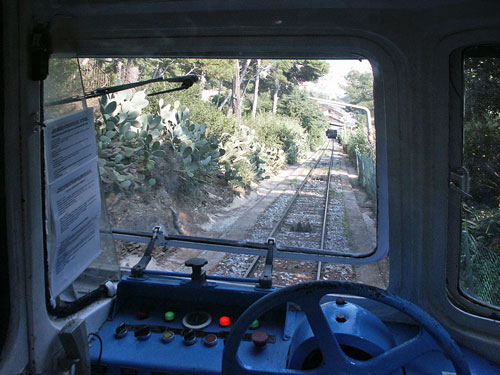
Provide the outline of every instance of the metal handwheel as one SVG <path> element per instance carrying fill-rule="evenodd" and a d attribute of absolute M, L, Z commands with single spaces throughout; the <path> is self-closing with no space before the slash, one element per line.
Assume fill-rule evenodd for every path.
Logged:
<path fill-rule="evenodd" d="M 440 349 L 449 357 L 458 375 L 470 375 L 470 369 L 460 349 L 443 327 L 431 316 L 412 303 L 378 288 L 350 282 L 322 281 L 317 281 L 287 287 L 265 296 L 255 302 L 242 314 L 234 325 L 226 342 L 223 355 L 222 375 L 282 375 L 286 374 L 305 375 L 385 375 L 393 373 L 409 362 L 430 351 Z M 404 313 L 416 321 L 420 327 L 419 333 L 414 337 L 377 356 L 366 361 L 357 361 L 344 354 L 322 310 L 320 303 L 321 297 L 330 293 L 363 297 L 377 301 L 392 307 Z M 243 337 L 253 320 L 270 310 L 288 302 L 293 302 L 301 307 L 306 316 L 323 354 L 323 364 L 314 370 L 276 369 L 268 368 L 264 370 L 256 369 L 241 363 L 237 355 L 238 350 Z"/>

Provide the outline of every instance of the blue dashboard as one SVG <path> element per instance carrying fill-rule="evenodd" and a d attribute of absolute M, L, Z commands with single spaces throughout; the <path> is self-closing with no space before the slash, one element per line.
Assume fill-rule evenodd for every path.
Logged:
<path fill-rule="evenodd" d="M 146 273 L 141 278 L 125 276 L 119 284 L 115 304 L 110 318 L 93 337 L 90 351 L 93 374 L 146 374 L 150 375 L 223 374 L 223 359 L 227 341 L 238 319 L 253 303 L 277 289 L 265 290 L 242 284 L 204 281 L 200 282 L 185 278 L 151 275 Z M 302 374 L 331 373 L 318 371 L 324 361 L 316 339 L 309 323 L 310 317 L 296 303 L 288 302 L 256 316 L 238 341 L 237 360 L 256 373 L 287 373 Z M 370 359 L 418 336 L 420 328 L 416 325 L 382 321 L 371 312 L 338 296 L 326 295 L 321 300 L 321 308 L 345 355 L 355 363 L 363 364 Z M 448 375 L 459 374 L 450 360 L 440 350 L 430 350 L 405 364 L 403 368 L 390 372 L 395 375 Z M 500 367 L 482 358 L 469 350 L 461 349 L 473 375 L 500 375 Z"/>

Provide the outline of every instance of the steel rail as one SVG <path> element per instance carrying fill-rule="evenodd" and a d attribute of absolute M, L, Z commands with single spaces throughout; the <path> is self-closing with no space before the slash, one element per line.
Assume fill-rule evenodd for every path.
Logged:
<path fill-rule="evenodd" d="M 289 202 L 286 207 L 279 221 L 275 224 L 270 233 L 268 237 L 273 238 L 279 230 L 285 219 L 291 210 L 310 177 L 311 177 L 312 173 L 317 167 L 319 163 L 322 159 L 326 149 L 324 144 L 320 155 L 309 172 L 304 178 L 301 184 L 297 189 L 293 197 Z M 254 259 L 251 264 L 246 271 L 243 277 L 246 278 L 253 273 L 261 257 L 257 255 Z M 330 169 L 332 164 L 332 161 L 330 160 Z M 329 139 L 326 143 L 328 148 Z M 323 238 L 320 243 L 323 245 Z M 332 158 L 333 156 L 333 147 L 332 149 Z M 330 174 L 330 170 L 329 168 L 329 176 Z M 329 180 L 328 181 L 328 187 L 329 185 Z M 321 246 L 321 251 L 323 248 Z M 325 220 L 322 221 L 325 222 Z"/>
<path fill-rule="evenodd" d="M 323 250 L 325 242 L 327 227 L 327 219 L 328 215 L 329 201 L 331 182 L 331 172 L 333 164 L 333 160 L 335 148 L 335 143 L 336 142 L 332 141 L 332 149 L 329 166 L 325 197 L 325 201 L 323 217 L 322 229 L 321 236 L 320 249 Z M 322 263 L 323 262 L 319 261 L 316 276 L 316 280 L 320 280 L 321 274 Z"/>

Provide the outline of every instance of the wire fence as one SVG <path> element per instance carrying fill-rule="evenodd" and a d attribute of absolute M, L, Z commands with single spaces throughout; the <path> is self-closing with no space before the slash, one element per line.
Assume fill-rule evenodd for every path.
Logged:
<path fill-rule="evenodd" d="M 480 244 L 475 244 L 471 241 L 469 233 L 465 229 L 462 233 L 462 250 L 460 276 L 460 286 L 463 291 L 475 298 L 482 301 L 495 306 L 500 306 L 500 256 L 488 247 Z"/>
<path fill-rule="evenodd" d="M 358 175 L 358 181 L 372 201 L 374 205 L 374 211 L 377 212 L 377 194 L 376 171 L 376 164 L 374 160 L 367 156 L 360 154 L 356 149 L 356 164 Z"/>

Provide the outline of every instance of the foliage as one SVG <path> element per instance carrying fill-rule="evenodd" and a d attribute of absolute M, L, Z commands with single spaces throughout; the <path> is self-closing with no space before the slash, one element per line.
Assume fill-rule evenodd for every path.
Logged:
<path fill-rule="evenodd" d="M 464 114 L 466 121 L 464 125 L 464 163 L 470 171 L 471 187 L 470 191 L 476 205 L 492 207 L 497 207 L 500 203 L 500 75 L 500 58 L 466 58 L 464 59 L 465 99 Z"/>
<path fill-rule="evenodd" d="M 170 146 L 174 151 L 178 160 L 182 160 L 184 171 L 189 177 L 194 177 L 195 174 L 201 172 L 207 168 L 214 166 L 220 156 L 224 154 L 224 150 L 218 148 L 218 143 L 213 143 L 208 140 L 206 135 L 207 125 L 198 123 L 189 120 L 190 111 L 186 106 L 180 108 L 180 104 L 177 100 L 172 108 L 170 105 L 163 106 L 163 99 L 159 103 L 161 122 L 164 127 L 164 138 L 168 141 Z"/>
<path fill-rule="evenodd" d="M 366 156 L 375 161 L 375 155 L 374 150 L 372 146 L 368 140 L 367 131 L 365 127 L 358 127 L 351 130 L 346 130 L 345 135 L 343 132 L 339 137 L 340 141 L 343 145 L 345 150 L 348 154 L 351 160 L 356 160 L 356 151 L 362 155 Z"/>
<path fill-rule="evenodd" d="M 295 85 L 305 82 L 316 82 L 319 78 L 324 76 L 328 74 L 329 70 L 329 66 L 328 62 L 320 60 L 292 60 L 291 66 L 289 70 L 284 72 L 284 74 L 287 78 L 289 82 Z"/>
<path fill-rule="evenodd" d="M 346 84 L 342 86 L 343 90 L 347 93 L 349 103 L 362 106 L 369 108 L 372 113 L 374 108 L 373 103 L 373 76 L 371 72 L 362 73 L 356 70 L 352 70 L 345 76 Z"/>
<path fill-rule="evenodd" d="M 134 95 L 129 91 L 124 91 L 113 95 L 102 96 L 100 100 L 100 105 L 103 122 L 96 122 L 98 138 L 97 142 L 100 172 L 103 182 L 110 184 L 115 184 L 123 190 L 134 190 L 145 191 L 156 184 L 156 180 L 153 174 L 157 162 L 155 157 L 164 157 L 166 154 L 164 150 L 160 150 L 161 142 L 161 117 L 141 114 L 141 110 L 148 104 L 144 92 L 138 92 Z"/>
<path fill-rule="evenodd" d="M 500 265 L 500 95 L 500 59 L 493 57 L 465 57 L 464 62 L 464 72 L 465 86 L 463 162 L 470 172 L 470 192 L 472 198 L 463 202 L 462 219 L 464 237 L 462 243 L 464 253 L 462 258 L 461 283 L 465 290 L 482 300 L 495 305 L 500 305 L 500 276 L 498 272 Z"/>
<path fill-rule="evenodd" d="M 463 208 L 465 216 L 464 223 L 464 227 L 467 231 L 470 237 L 470 241 L 475 247 L 482 246 L 488 247 L 499 255 L 500 255 L 500 208 L 484 209 L 478 209 L 470 206 L 464 203 Z"/>
<path fill-rule="evenodd" d="M 60 79 L 54 81 L 58 86 L 53 91 L 60 93 L 67 87 L 75 91 L 81 80 L 86 92 L 102 87 L 146 80 L 163 76 L 170 77 L 196 73 L 200 78 L 199 83 L 186 90 L 146 97 L 146 93 L 152 93 L 179 87 L 178 83 L 165 82 L 149 84 L 135 94 L 129 91 L 106 96 L 94 102 L 101 107 L 102 115 L 96 122 L 100 170 L 104 184 L 128 191 L 143 191 L 162 185 L 169 174 L 175 174 L 187 181 L 203 181 L 203 176 L 220 168 L 227 181 L 240 185 L 246 185 L 263 177 L 288 162 L 293 163 L 309 148 L 315 148 L 323 138 L 326 124 L 319 106 L 307 99 L 307 94 L 298 90 L 297 85 L 306 81 L 314 81 L 328 72 L 329 64 L 323 61 L 301 60 L 269 60 L 245 59 L 236 64 L 236 60 L 165 58 L 79 58 L 81 78 L 79 74 L 77 60 L 57 61 L 56 74 Z M 255 91 L 259 100 L 259 109 L 262 115 L 259 119 L 248 122 L 254 130 L 240 126 L 242 121 L 229 113 L 224 113 L 220 105 L 225 101 L 224 111 L 235 106 L 231 101 L 240 100 L 240 106 L 250 113 Z M 215 103 L 201 101 L 203 89 L 212 89 L 218 99 Z M 278 95 L 286 98 L 280 109 L 280 116 L 271 116 L 265 113 L 276 109 Z M 240 78 L 239 93 L 231 93 L 238 65 Z M 167 99 L 170 104 L 178 101 L 184 105 L 166 106 Z M 261 80 L 259 86 L 255 84 L 257 77 Z M 225 147 L 228 155 L 222 155 Z"/>
<path fill-rule="evenodd" d="M 177 101 L 172 108 L 169 104 L 163 108 L 163 103 L 160 99 L 160 114 L 156 116 L 141 113 L 148 104 L 143 90 L 134 94 L 130 91 L 124 91 L 113 95 L 103 96 L 100 100 L 100 105 L 102 116 L 102 121 L 97 122 L 98 152 L 101 177 L 104 183 L 113 184 L 123 190 L 138 191 L 145 191 L 153 187 L 158 183 L 159 163 L 174 164 L 180 167 L 177 171 L 190 177 L 208 172 L 212 168 L 217 165 L 217 161 L 223 150 L 218 149 L 218 144 L 209 141 L 206 136 L 206 125 L 201 125 L 189 120 L 189 110 L 185 107 L 181 108 Z"/>
<path fill-rule="evenodd" d="M 482 205 L 490 207 L 494 207 L 500 205 L 500 121 L 488 120 L 472 121 L 465 123 L 464 164 L 468 167 L 470 174 L 470 192 L 474 200 L 476 205 Z"/>
<path fill-rule="evenodd" d="M 293 117 L 299 120 L 301 125 L 306 131 L 308 134 L 308 143 L 310 149 L 316 149 L 323 141 L 328 124 L 326 119 L 323 114 L 323 108 L 315 102 L 307 97 L 310 95 L 304 90 L 294 88 L 290 94 L 282 98 L 278 113 L 286 116 Z"/>
<path fill-rule="evenodd" d="M 284 166 L 286 157 L 284 153 L 280 148 L 274 147 L 268 147 L 258 142 L 255 130 L 243 125 L 233 134 L 223 134 L 222 139 L 222 147 L 225 151 L 225 154 L 221 156 L 220 161 L 224 163 L 226 180 L 243 187 L 248 185 L 250 182 L 265 178 L 265 174 L 273 171 Z"/>
<path fill-rule="evenodd" d="M 466 100 L 465 115 L 466 121 L 478 121 L 487 119 L 498 118 L 500 114 L 500 58 L 496 57 L 470 57 L 464 59 L 464 74 L 466 89 L 465 102 Z"/>
<path fill-rule="evenodd" d="M 463 203 L 463 211 L 464 215 L 463 224 L 463 231 L 460 282 L 462 288 L 473 296 L 493 305 L 500 305 L 500 275 L 498 272 L 500 265 L 500 208 L 484 209 L 478 209 Z"/>
<path fill-rule="evenodd" d="M 226 116 L 223 112 L 219 110 L 211 103 L 202 101 L 200 98 L 201 94 L 198 86 L 194 86 L 188 90 L 150 97 L 151 104 L 146 109 L 147 111 L 154 112 L 158 109 L 160 99 L 171 103 L 178 101 L 190 109 L 190 117 L 199 123 L 207 125 L 207 135 L 213 142 L 217 142 L 223 133 L 234 133 L 237 124 L 235 118 Z"/>
<path fill-rule="evenodd" d="M 269 113 L 258 115 L 255 119 L 249 118 L 244 121 L 256 131 L 257 138 L 263 143 L 268 146 L 281 148 L 286 154 L 286 160 L 288 164 L 293 164 L 297 162 L 298 158 L 303 157 L 308 149 L 307 138 L 307 134 L 300 124 L 295 118 L 279 115 L 274 115 Z"/>

